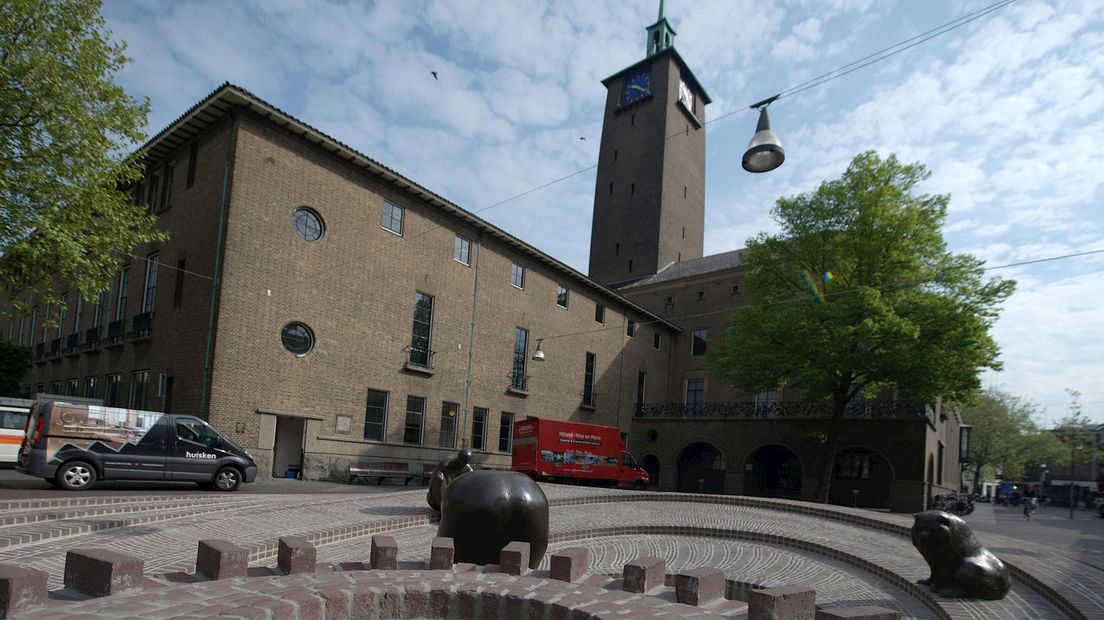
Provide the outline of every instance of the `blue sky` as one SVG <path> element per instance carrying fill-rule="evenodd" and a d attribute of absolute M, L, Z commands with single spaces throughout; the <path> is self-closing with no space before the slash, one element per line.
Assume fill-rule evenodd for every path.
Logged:
<path fill-rule="evenodd" d="M 712 97 L 707 124 L 706 254 L 734 250 L 759 231 L 774 231 L 769 211 L 778 197 L 813 190 L 823 179 L 839 176 L 854 155 L 869 148 L 927 164 L 933 173 L 923 191 L 952 194 L 946 236 L 952 251 L 972 253 L 993 266 L 1104 248 L 1104 3 L 1077 0 L 1022 0 L 888 60 L 772 104 L 771 119 L 787 150 L 786 164 L 770 174 L 748 175 L 739 160 L 757 119 L 745 106 L 996 1 L 892 0 L 667 0 L 668 17 L 678 34 L 675 45 Z M 605 92 L 599 80 L 644 57 L 644 28 L 655 21 L 659 0 L 444 0 L 310 3 L 270 0 L 148 2 L 109 0 L 102 12 L 133 60 L 118 80 L 130 94 L 151 99 L 150 133 L 157 132 L 224 81 L 232 81 L 585 273 L 597 157 Z M 983 378 L 1046 408 L 1037 421 L 1052 423 L 1069 411 L 1068 388 L 1080 391 L 1083 413 L 1104 422 L 1104 254 L 992 271 L 1020 281 L 995 330 L 1005 369 Z M 568 180 L 486 210 L 498 202 L 582 169 Z"/>

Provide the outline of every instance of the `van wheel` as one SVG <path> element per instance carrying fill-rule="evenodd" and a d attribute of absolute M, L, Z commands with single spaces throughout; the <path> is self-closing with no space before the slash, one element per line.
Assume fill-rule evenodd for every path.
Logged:
<path fill-rule="evenodd" d="M 55 481 L 60 488 L 67 490 L 76 491 L 87 490 L 95 483 L 96 477 L 95 469 L 91 465 L 86 462 L 80 461 L 74 461 L 65 464 L 58 470 L 55 477 Z"/>
<path fill-rule="evenodd" d="M 235 490 L 241 485 L 241 474 L 236 468 L 227 466 L 220 469 L 216 472 L 213 481 L 213 486 L 214 490 L 225 492 L 230 492 Z"/>
<path fill-rule="evenodd" d="M 641 480 L 636 480 L 633 485 L 633 489 L 637 491 L 644 491 L 646 488 L 646 484 Z"/>

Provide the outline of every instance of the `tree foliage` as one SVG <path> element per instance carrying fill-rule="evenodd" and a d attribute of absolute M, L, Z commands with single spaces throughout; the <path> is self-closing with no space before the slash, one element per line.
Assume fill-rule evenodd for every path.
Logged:
<path fill-rule="evenodd" d="M 973 482 L 972 488 L 977 489 L 983 478 L 990 478 L 999 473 L 1009 480 L 1018 480 L 1027 466 L 1045 463 L 1057 463 L 1064 449 L 1053 434 L 1037 427 L 1031 418 L 1038 412 L 1035 405 L 998 388 L 989 388 L 980 395 L 976 404 L 962 410 L 964 422 L 972 427 L 969 455 L 969 466 Z"/>
<path fill-rule="evenodd" d="M 143 206 L 133 206 L 123 189 L 142 175 L 140 157 L 126 155 L 143 141 L 148 104 L 134 100 L 112 81 L 127 61 L 122 44 L 111 42 L 96 0 L 6 0 L 0 4 L 0 255 L 0 285 L 20 310 L 14 294 L 30 289 L 44 302 L 61 303 L 54 285 L 61 280 L 88 297 L 105 288 L 119 265 L 119 252 L 129 253 L 137 244 L 163 238 Z"/>
<path fill-rule="evenodd" d="M 808 400 L 830 402 L 837 426 L 848 402 L 858 394 L 893 389 L 906 398 L 929 403 L 941 396 L 947 401 L 970 402 L 980 390 L 979 370 L 999 367 L 997 346 L 989 333 L 1001 303 L 1014 290 L 1014 281 L 985 278 L 980 259 L 949 252 L 942 234 L 949 196 L 918 194 L 915 187 L 930 174 L 922 164 L 901 164 L 893 154 L 884 160 L 872 151 L 856 155 L 842 177 L 822 183 L 814 192 L 779 199 L 771 213 L 782 230 L 777 234 L 762 233 L 749 240 L 742 260 L 751 303 L 733 314 L 726 337 L 713 350 L 712 371 L 749 395 L 784 385 L 797 386 Z M 820 496 L 827 497 L 837 433 L 830 433 Z"/>
<path fill-rule="evenodd" d="M 22 397 L 21 382 L 27 371 L 32 359 L 32 353 L 30 349 L 15 342 L 6 339 L 0 341 L 0 397 Z"/>

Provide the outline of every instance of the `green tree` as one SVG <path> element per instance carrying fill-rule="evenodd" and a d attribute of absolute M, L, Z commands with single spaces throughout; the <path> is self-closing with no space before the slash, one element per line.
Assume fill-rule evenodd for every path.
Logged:
<path fill-rule="evenodd" d="M 123 44 L 111 42 L 96 0 L 6 0 L 0 3 L 0 254 L 0 285 L 19 312 L 24 309 L 14 295 L 27 289 L 37 294 L 41 303 L 62 304 L 55 286 L 62 281 L 88 297 L 106 288 L 119 263 L 119 253 L 130 253 L 137 244 L 163 238 L 143 206 L 133 205 L 124 189 L 142 176 L 141 157 L 126 155 L 143 141 L 148 104 L 134 100 L 112 81 L 127 61 Z"/>
<path fill-rule="evenodd" d="M 884 160 L 872 151 L 856 156 L 840 179 L 823 182 L 816 191 L 778 200 L 771 214 L 782 229 L 777 235 L 762 233 L 749 240 L 742 260 L 751 303 L 734 314 L 725 338 L 714 348 L 711 365 L 714 372 L 742 391 L 752 394 L 782 386 L 797 386 L 808 400 L 825 402 L 832 412 L 832 422 L 826 436 L 818 498 L 828 501 L 834 458 L 846 404 L 856 396 L 891 389 L 915 401 L 932 402 L 941 396 L 951 402 L 970 402 L 980 390 L 979 369 L 1000 367 L 997 346 L 989 333 L 1000 303 L 1014 291 L 1014 282 L 997 278 L 985 280 L 981 261 L 971 256 L 948 252 L 942 233 L 949 196 L 916 194 L 916 186 L 930 174 L 922 164 L 901 164 L 893 154 Z"/>
<path fill-rule="evenodd" d="M 27 371 L 32 359 L 32 353 L 29 348 L 9 340 L 0 340 L 0 397 L 18 397 L 22 396 L 21 381 Z"/>
<path fill-rule="evenodd" d="M 997 473 L 1002 473 L 1006 479 L 1018 479 L 1024 472 L 1027 466 L 1045 463 L 1055 463 L 1064 449 L 1052 433 L 1039 429 L 1031 418 L 1038 412 L 1035 405 L 998 388 L 989 388 L 980 395 L 976 404 L 962 410 L 963 422 L 972 426 L 969 455 L 969 467 L 973 481 L 972 488 L 977 489 L 983 477 L 992 477 Z"/>

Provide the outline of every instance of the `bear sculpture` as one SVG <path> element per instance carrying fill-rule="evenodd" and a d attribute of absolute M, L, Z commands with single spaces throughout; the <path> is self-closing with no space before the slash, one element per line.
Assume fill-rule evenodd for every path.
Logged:
<path fill-rule="evenodd" d="M 931 569 L 931 576 L 917 583 L 929 586 L 934 593 L 947 598 L 976 598 L 994 600 L 1001 599 L 1009 592 L 1011 584 L 1009 573 L 1001 561 L 981 545 L 966 522 L 959 517 L 942 511 L 934 510 L 915 514 L 911 535 L 912 541 Z"/>
<path fill-rule="evenodd" d="M 431 478 L 427 495 L 427 502 L 432 509 L 439 512 L 441 508 L 441 501 L 445 490 L 450 482 L 462 474 L 473 472 L 470 462 L 472 454 L 470 449 L 462 448 L 455 457 L 440 460 Z"/>
<path fill-rule="evenodd" d="M 476 471 L 455 477 L 445 488 L 441 503 L 441 519 L 437 536 L 453 538 L 456 561 L 483 565 L 499 563 L 501 549 L 511 542 L 517 541 L 530 543 L 530 569 L 537 569 L 547 549 L 549 526 L 549 504 L 546 496 L 537 483 L 521 473 L 504 471 Z"/>

